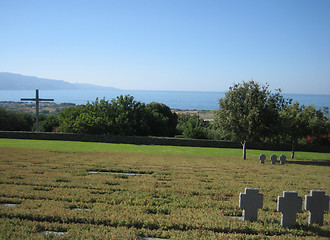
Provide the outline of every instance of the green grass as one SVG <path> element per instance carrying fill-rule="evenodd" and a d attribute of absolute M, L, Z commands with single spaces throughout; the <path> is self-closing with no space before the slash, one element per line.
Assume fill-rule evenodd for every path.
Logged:
<path fill-rule="evenodd" d="M 11 208 L 0 204 L 0 239 L 139 239 L 146 237 L 181 239 L 328 239 L 330 235 L 330 213 L 325 213 L 323 226 L 307 224 L 308 212 L 297 213 L 297 228 L 281 228 L 280 223 L 281 214 L 276 211 L 277 197 L 282 195 L 285 190 L 297 191 L 299 196 L 304 197 L 313 189 L 324 189 L 329 196 L 330 188 L 329 154 L 298 152 L 296 160 L 284 165 L 273 165 L 268 161 L 261 165 L 257 158 L 262 151 L 268 157 L 272 154 L 282 155 L 282 152 L 248 150 L 248 160 L 241 160 L 242 149 L 226 149 L 136 145 L 74 142 L 0 139 L 0 203 L 19 203 L 17 207 Z M 246 187 L 257 188 L 264 194 L 264 207 L 258 211 L 258 222 L 243 222 L 227 217 L 241 215 L 242 211 L 238 206 L 239 195 Z M 67 233 L 61 237 L 42 235 L 41 231 L 62 231 Z M 136 176 L 128 176 L 124 173 L 136 173 Z M 92 174 L 88 171 L 95 171 L 100 173 Z"/>
<path fill-rule="evenodd" d="M 20 148 L 41 149 L 67 150 L 72 151 L 108 152 L 138 153 L 149 154 L 172 154 L 179 155 L 202 156 L 211 156 L 234 157 L 242 157 L 242 149 L 224 148 L 215 148 L 193 147 L 168 146 L 150 145 L 117 144 L 107 143 L 92 143 L 88 142 L 66 141 L 40 140 L 5 139 L 0 139 L 0 147 Z M 306 160 L 330 160 L 330 153 L 296 152 L 295 159 Z M 289 157 L 291 153 L 286 151 L 281 151 L 251 150 L 247 149 L 247 158 L 254 159 L 258 158 L 261 153 L 265 154 L 269 158 L 272 154 L 276 154 L 279 156 L 283 154 Z"/>

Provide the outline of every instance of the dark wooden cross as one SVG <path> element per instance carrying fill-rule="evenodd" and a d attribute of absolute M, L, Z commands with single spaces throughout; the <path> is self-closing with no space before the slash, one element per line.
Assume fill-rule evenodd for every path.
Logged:
<path fill-rule="evenodd" d="M 36 97 L 34 98 L 21 98 L 21 101 L 35 101 L 36 103 L 36 132 L 39 132 L 39 102 L 42 101 L 54 101 L 54 99 L 43 99 L 39 98 L 39 92 L 37 88 L 36 91 Z"/>

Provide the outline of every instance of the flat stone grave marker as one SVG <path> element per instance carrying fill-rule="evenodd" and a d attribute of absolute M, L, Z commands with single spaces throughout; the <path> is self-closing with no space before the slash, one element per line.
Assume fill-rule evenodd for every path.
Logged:
<path fill-rule="evenodd" d="M 260 163 L 263 164 L 264 164 L 265 158 L 266 160 L 266 155 L 262 154 L 259 156 Z"/>
<path fill-rule="evenodd" d="M 242 216 L 229 216 L 229 218 L 237 220 L 244 221 L 244 217 Z"/>
<path fill-rule="evenodd" d="M 276 164 L 277 158 L 277 156 L 273 154 L 272 156 L 271 154 L 270 161 L 271 159 L 271 164 Z"/>
<path fill-rule="evenodd" d="M 302 211 L 302 197 L 298 197 L 298 193 L 294 191 L 284 191 L 282 196 L 278 196 L 277 209 L 277 211 L 282 212 L 281 222 L 281 226 L 284 227 L 291 227 L 296 225 L 296 213 Z"/>
<path fill-rule="evenodd" d="M 132 173 L 123 173 L 124 175 L 129 176 L 136 176 L 136 174 Z"/>
<path fill-rule="evenodd" d="M 12 207 L 12 208 L 17 206 L 20 204 L 10 203 L 3 203 L 1 204 L 7 207 Z"/>
<path fill-rule="evenodd" d="M 136 174 L 134 173 L 125 173 L 111 172 L 106 172 L 92 171 L 88 171 L 89 174 L 99 174 L 103 173 L 112 174 L 120 174 L 128 176 L 136 176 Z"/>
<path fill-rule="evenodd" d="M 90 211 L 90 209 L 86 208 L 72 208 L 69 210 L 74 211 Z"/>
<path fill-rule="evenodd" d="M 169 239 L 158 238 L 154 238 L 144 237 L 146 238 L 142 238 L 142 240 L 167 240 Z"/>
<path fill-rule="evenodd" d="M 243 217 L 244 221 L 247 220 L 252 221 L 256 221 L 257 219 L 258 208 L 262 208 L 263 206 L 263 194 L 259 193 L 259 189 L 253 188 L 245 188 L 245 193 L 240 193 L 239 203 L 239 207 L 244 210 L 243 211 Z"/>
<path fill-rule="evenodd" d="M 40 231 L 39 233 L 46 235 L 52 235 L 59 236 L 63 236 L 67 234 L 67 232 L 63 232 L 51 231 Z"/>
<path fill-rule="evenodd" d="M 316 223 L 320 225 L 323 225 L 324 216 L 324 212 L 329 209 L 329 196 L 325 195 L 325 191 L 321 190 L 311 190 L 309 195 L 305 195 L 305 210 L 306 210 L 310 211 L 309 216 L 308 223 L 311 224 Z"/>
<path fill-rule="evenodd" d="M 284 165 L 286 162 L 286 156 L 282 154 L 279 159 L 280 159 L 280 164 Z"/>

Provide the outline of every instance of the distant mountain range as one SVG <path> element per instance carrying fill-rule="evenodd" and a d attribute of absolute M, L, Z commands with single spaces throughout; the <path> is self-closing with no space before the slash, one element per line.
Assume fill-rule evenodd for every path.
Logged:
<path fill-rule="evenodd" d="M 61 80 L 55 80 L 43 78 L 40 78 L 32 76 L 26 76 L 18 74 L 8 73 L 4 72 L 0 72 L 0 90 L 33 90 L 37 89 L 42 90 L 116 90 L 116 88 L 110 87 L 105 87 L 89 84 L 71 83 Z"/>

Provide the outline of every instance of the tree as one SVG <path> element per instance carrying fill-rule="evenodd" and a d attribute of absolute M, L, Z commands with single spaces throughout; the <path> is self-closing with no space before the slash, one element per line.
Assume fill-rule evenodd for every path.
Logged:
<path fill-rule="evenodd" d="M 94 102 L 83 105 L 68 108 L 61 112 L 59 117 L 60 125 L 60 131 L 78 133 L 101 134 L 118 135 L 143 136 L 155 134 L 157 136 L 174 136 L 177 119 L 176 113 L 172 114 L 171 110 L 166 105 L 158 103 L 152 103 L 148 105 L 134 100 L 134 97 L 129 95 L 122 95 L 110 101 L 103 99 L 99 101 L 98 99 Z"/>
<path fill-rule="evenodd" d="M 282 124 L 282 134 L 284 138 L 289 140 L 292 146 L 292 150 L 291 159 L 294 159 L 295 151 L 295 146 L 298 142 L 298 140 L 304 137 L 305 138 L 309 136 L 319 136 L 323 134 L 328 134 L 327 119 L 328 118 L 324 115 L 328 112 L 327 108 L 321 109 L 317 109 L 312 105 L 306 106 L 302 105 L 300 106 L 298 102 L 293 103 L 288 106 L 280 111 L 280 116 Z"/>
<path fill-rule="evenodd" d="M 186 113 L 179 113 L 178 116 L 178 122 L 176 128 L 176 134 L 181 135 L 182 135 L 185 128 L 185 124 L 192 116 L 190 114 Z"/>
<path fill-rule="evenodd" d="M 198 117 L 200 116 L 191 116 L 188 120 L 184 125 L 183 135 L 185 138 L 189 138 L 202 139 L 206 138 L 206 131 L 203 125 L 203 120 Z"/>
<path fill-rule="evenodd" d="M 178 117 L 176 113 L 172 112 L 170 108 L 166 105 L 161 103 L 156 102 L 152 102 L 146 105 L 146 110 L 149 111 L 150 116 L 148 122 L 150 129 L 150 134 L 154 136 L 163 136 L 174 137 L 176 132 L 176 128 L 178 121 Z"/>
<path fill-rule="evenodd" d="M 104 99 L 100 100 L 96 99 L 96 101 L 75 107 L 68 108 L 61 112 L 59 118 L 61 131 L 79 133 L 100 134 L 123 135 L 145 135 L 149 133 L 148 127 L 146 121 L 144 120 L 145 114 L 144 115 L 145 104 L 135 101 L 133 97 L 128 95 L 122 96 L 122 95 L 110 101 Z"/>
<path fill-rule="evenodd" d="M 58 116 L 54 115 L 48 115 L 42 120 L 40 120 L 40 125 L 39 127 L 41 131 L 46 132 L 53 132 L 59 125 Z"/>
<path fill-rule="evenodd" d="M 133 96 L 127 95 L 123 95 L 111 100 L 112 111 L 111 115 L 111 121 L 108 126 L 111 127 L 111 131 L 116 135 L 130 135 L 132 136 L 137 135 L 139 136 L 144 135 L 148 135 L 150 131 L 149 127 L 147 123 L 145 111 L 145 104 L 138 101 L 135 101 Z"/>
<path fill-rule="evenodd" d="M 5 131 L 31 131 L 34 122 L 33 118 L 31 114 L 18 112 L 7 110 L 3 108 L 0 108 L 0 130 Z"/>
<path fill-rule="evenodd" d="M 79 106 L 75 106 L 69 107 L 60 112 L 59 119 L 59 131 L 63 132 L 76 133 L 81 133 L 82 130 L 77 123 L 77 119 L 86 111 L 85 109 L 85 105 L 77 105 Z"/>
<path fill-rule="evenodd" d="M 243 159 L 246 159 L 246 142 L 249 141 L 258 139 L 276 134 L 276 125 L 278 121 L 279 110 L 287 105 L 287 101 L 280 95 L 281 90 L 279 88 L 274 95 L 268 89 L 268 85 L 261 85 L 253 81 L 252 81 L 235 84 L 226 92 L 225 97 L 219 100 L 220 108 L 217 113 L 217 121 L 219 125 L 224 131 L 234 135 L 238 139 L 242 146 L 243 150 Z"/>

